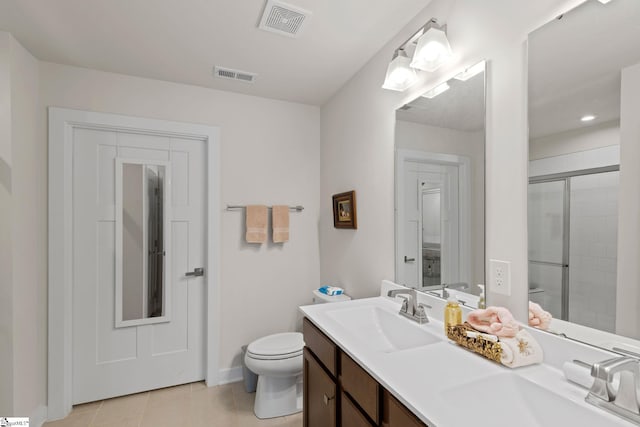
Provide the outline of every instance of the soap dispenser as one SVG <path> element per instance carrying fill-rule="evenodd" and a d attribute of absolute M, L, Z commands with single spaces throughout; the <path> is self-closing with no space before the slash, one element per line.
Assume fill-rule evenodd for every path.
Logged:
<path fill-rule="evenodd" d="M 480 293 L 478 305 L 479 310 L 480 309 L 485 309 L 486 307 L 485 289 L 485 285 L 481 284 L 476 285 L 478 286 L 481 292 Z"/>
<path fill-rule="evenodd" d="M 448 298 L 444 313 L 444 325 L 445 335 L 448 335 L 448 330 L 449 326 L 454 326 L 462 323 L 462 311 L 456 298 L 452 296 Z"/>

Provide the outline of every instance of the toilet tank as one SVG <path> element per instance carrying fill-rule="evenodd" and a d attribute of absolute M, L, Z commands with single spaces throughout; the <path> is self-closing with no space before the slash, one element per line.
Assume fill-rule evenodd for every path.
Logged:
<path fill-rule="evenodd" d="M 351 300 L 351 297 L 345 294 L 338 295 L 334 296 L 330 296 L 322 293 L 317 290 L 313 290 L 313 303 L 316 304 L 346 301 Z"/>

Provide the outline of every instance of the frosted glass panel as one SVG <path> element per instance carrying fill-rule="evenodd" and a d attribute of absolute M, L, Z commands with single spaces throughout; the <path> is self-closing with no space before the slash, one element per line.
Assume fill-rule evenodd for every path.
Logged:
<path fill-rule="evenodd" d="M 528 185 L 528 225 L 529 247 L 529 261 L 549 262 L 561 264 L 563 253 L 564 201 L 565 181 L 554 181 L 532 184 Z"/>
<path fill-rule="evenodd" d="M 569 321 L 611 332 L 615 330 L 617 251 L 618 192 L 619 171 L 574 177 L 571 179 L 570 214 L 570 252 Z"/>
<path fill-rule="evenodd" d="M 529 263 L 529 299 L 539 304 L 552 314 L 554 318 L 562 319 L 562 267 L 558 266 Z"/>

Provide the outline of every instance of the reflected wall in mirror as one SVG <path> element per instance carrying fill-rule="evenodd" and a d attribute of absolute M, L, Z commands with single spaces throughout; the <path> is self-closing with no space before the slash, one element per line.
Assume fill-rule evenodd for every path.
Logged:
<path fill-rule="evenodd" d="M 638 205 L 638 191 L 620 191 L 625 188 L 636 190 L 639 166 L 636 160 L 619 155 L 638 144 L 637 124 L 639 115 L 640 56 L 640 3 L 636 0 L 617 0 L 604 4 L 594 0 L 589 0 L 529 35 L 529 181 L 528 204 L 529 268 L 529 298 L 553 314 L 552 330 L 590 342 L 588 330 L 574 327 L 572 323 L 608 332 L 640 337 L 624 326 L 638 323 L 636 314 L 638 278 L 627 280 L 618 274 L 620 249 L 625 246 L 619 242 L 637 231 L 637 211 L 628 212 L 627 207 Z M 632 304 L 620 304 L 630 297 L 634 298 Z"/>
<path fill-rule="evenodd" d="M 168 163 L 133 159 L 116 159 L 116 327 L 131 326 L 168 321 L 168 276 L 169 262 L 167 254 L 168 243 L 169 203 L 170 180 Z"/>
<path fill-rule="evenodd" d="M 395 253 L 396 282 L 445 298 L 452 295 L 468 306 L 479 307 L 483 288 L 476 285 L 485 283 L 484 220 L 485 131 L 485 63 L 482 62 L 438 87 L 446 90 L 432 90 L 396 110 L 395 146 L 396 150 L 395 174 L 396 178 Z"/>

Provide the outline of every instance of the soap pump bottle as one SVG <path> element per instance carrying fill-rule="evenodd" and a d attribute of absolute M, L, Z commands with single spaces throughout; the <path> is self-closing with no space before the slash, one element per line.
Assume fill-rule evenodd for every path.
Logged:
<path fill-rule="evenodd" d="M 462 311 L 456 298 L 452 296 L 450 296 L 445 307 L 444 316 L 444 325 L 445 335 L 448 335 L 449 326 L 454 326 L 462 323 Z"/>
<path fill-rule="evenodd" d="M 485 309 L 486 307 L 485 289 L 485 285 L 481 284 L 479 284 L 477 285 L 481 292 L 480 293 L 478 305 L 479 310 L 480 309 Z"/>

